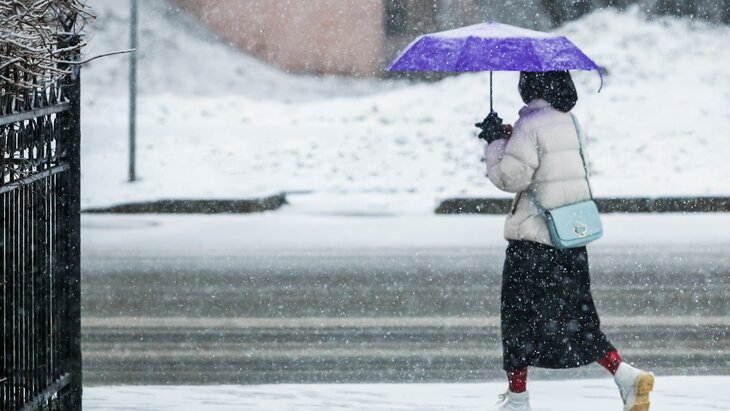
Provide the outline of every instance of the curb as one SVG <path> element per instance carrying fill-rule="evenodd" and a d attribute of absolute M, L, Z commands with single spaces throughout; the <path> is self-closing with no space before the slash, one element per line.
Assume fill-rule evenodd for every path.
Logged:
<path fill-rule="evenodd" d="M 255 199 L 229 200 L 163 200 L 147 202 L 123 204 L 104 208 L 94 208 L 82 210 L 82 213 L 97 214 L 109 213 L 122 214 L 235 214 L 256 213 L 276 210 L 287 203 L 285 194 L 281 193 L 273 196 Z"/>
<path fill-rule="evenodd" d="M 659 197 L 657 198 L 602 198 L 594 199 L 600 212 L 605 214 L 616 213 L 699 213 L 730 212 L 730 197 Z M 435 210 L 435 214 L 505 214 L 509 212 L 513 199 L 497 198 L 453 198 L 444 200 Z"/>

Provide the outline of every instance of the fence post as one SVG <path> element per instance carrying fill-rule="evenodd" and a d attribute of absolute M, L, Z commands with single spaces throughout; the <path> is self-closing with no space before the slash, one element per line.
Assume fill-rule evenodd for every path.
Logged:
<path fill-rule="evenodd" d="M 66 355 L 67 369 L 71 374 L 71 382 L 62 401 L 62 410 L 81 411 L 82 385 L 82 363 L 80 339 L 81 335 L 80 276 L 80 107 L 80 67 L 75 64 L 72 68 L 72 75 L 65 78 L 62 85 L 62 93 L 70 103 L 70 110 L 63 114 L 60 133 L 65 146 L 65 154 L 70 167 L 63 175 L 59 201 L 62 201 L 63 211 L 60 217 L 59 225 L 65 235 L 61 236 L 59 246 L 65 259 L 63 270 L 65 296 L 60 297 L 66 300 L 65 315 L 65 328 L 61 340 L 67 347 Z M 79 35 L 64 35 L 59 38 L 59 47 L 64 48 L 77 45 L 80 40 Z M 68 55 L 67 60 L 78 61 L 80 57 L 80 50 L 75 50 Z"/>

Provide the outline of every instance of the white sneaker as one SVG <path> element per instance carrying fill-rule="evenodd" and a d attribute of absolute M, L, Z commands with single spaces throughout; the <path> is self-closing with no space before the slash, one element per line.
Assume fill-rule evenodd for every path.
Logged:
<path fill-rule="evenodd" d="M 648 411 L 650 406 L 649 397 L 649 393 L 653 390 L 654 374 L 635 368 L 623 361 L 619 366 L 614 376 L 615 381 L 620 391 L 621 397 L 624 403 L 624 411 Z"/>
<path fill-rule="evenodd" d="M 515 393 L 508 391 L 498 397 L 501 401 L 501 405 L 497 410 L 508 411 L 532 411 L 532 410 L 529 404 L 529 395 L 527 391 L 520 393 Z"/>

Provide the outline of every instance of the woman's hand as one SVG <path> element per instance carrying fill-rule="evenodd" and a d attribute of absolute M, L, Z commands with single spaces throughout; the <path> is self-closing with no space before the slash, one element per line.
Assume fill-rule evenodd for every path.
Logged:
<path fill-rule="evenodd" d="M 505 134 L 505 138 L 510 138 L 512 134 L 513 128 L 513 126 L 509 124 L 505 124 L 501 126 Z"/>
<path fill-rule="evenodd" d="M 494 141 L 504 138 L 510 138 L 512 126 L 509 126 L 509 135 L 507 132 L 503 124 L 501 119 L 495 111 L 491 111 L 483 121 L 474 125 L 482 130 L 478 136 L 479 138 L 485 140 L 489 145 Z"/>

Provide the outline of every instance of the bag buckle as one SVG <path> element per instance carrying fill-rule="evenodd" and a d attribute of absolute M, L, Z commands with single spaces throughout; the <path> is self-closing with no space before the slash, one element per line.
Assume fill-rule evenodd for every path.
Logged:
<path fill-rule="evenodd" d="M 585 237 L 587 234 L 587 226 L 581 222 L 574 222 L 573 225 L 573 231 L 577 236 L 581 237 Z"/>

